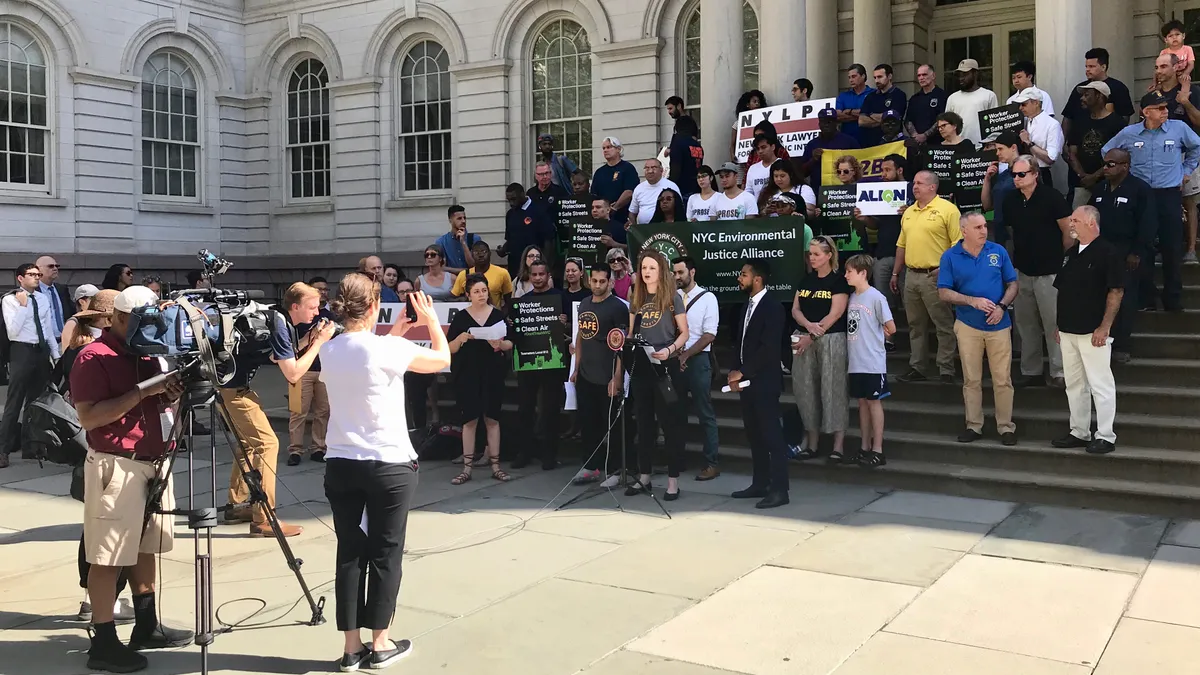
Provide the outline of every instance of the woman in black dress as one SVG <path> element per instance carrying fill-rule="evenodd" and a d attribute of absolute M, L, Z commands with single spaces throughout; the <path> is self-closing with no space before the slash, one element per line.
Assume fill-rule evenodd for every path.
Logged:
<path fill-rule="evenodd" d="M 479 420 L 483 417 L 487 438 L 487 454 L 494 478 L 501 481 L 510 481 L 510 476 L 499 467 L 500 433 L 499 419 L 508 356 L 514 345 L 507 338 L 484 340 L 471 336 L 470 329 L 489 327 L 504 323 L 504 314 L 491 305 L 487 281 L 483 275 L 469 275 L 464 285 L 471 306 L 456 313 L 451 320 L 447 336 L 452 357 L 452 368 L 456 398 L 462 413 L 463 471 L 450 481 L 457 486 L 471 480 L 472 460 L 476 445 L 476 432 Z"/>

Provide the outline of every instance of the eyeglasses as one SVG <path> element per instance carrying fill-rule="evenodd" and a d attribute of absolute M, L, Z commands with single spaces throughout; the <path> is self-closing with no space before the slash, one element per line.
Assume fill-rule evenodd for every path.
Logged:
<path fill-rule="evenodd" d="M 125 270 L 122 274 L 122 276 L 133 276 L 133 271 L 131 270 Z"/>
<path fill-rule="evenodd" d="M 433 251 L 429 251 L 424 253 L 424 257 L 427 258 L 433 258 L 440 257 L 438 253 Z"/>
<path fill-rule="evenodd" d="M 837 172 L 838 175 L 853 175 L 853 170 L 845 169 L 838 169 Z"/>
<path fill-rule="evenodd" d="M 23 276 L 31 277 L 38 278 L 39 278 L 43 276 L 40 272 L 28 272 L 22 275 Z"/>
<path fill-rule="evenodd" d="M 1025 172 L 1017 171 L 1013 171 L 1012 174 L 1015 177 L 1020 178 L 1024 178 L 1029 175 L 1033 173 L 1032 171 L 1023 171 Z"/>
<path fill-rule="evenodd" d="M 1108 168 L 1112 168 L 1120 165 L 1124 165 L 1128 163 L 1123 161 L 1114 161 L 1110 160 L 1104 162 L 1104 166 Z"/>

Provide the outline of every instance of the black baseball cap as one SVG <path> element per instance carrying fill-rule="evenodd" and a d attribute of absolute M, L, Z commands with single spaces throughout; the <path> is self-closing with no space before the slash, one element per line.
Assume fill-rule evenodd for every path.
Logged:
<path fill-rule="evenodd" d="M 1140 101 L 1140 108 L 1168 105 L 1169 102 L 1166 96 L 1160 90 L 1155 90 L 1145 94 Z"/>

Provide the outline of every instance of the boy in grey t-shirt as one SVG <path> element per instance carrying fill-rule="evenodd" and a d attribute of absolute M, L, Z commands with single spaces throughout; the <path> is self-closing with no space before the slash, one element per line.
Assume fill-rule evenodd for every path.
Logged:
<path fill-rule="evenodd" d="M 861 466 L 872 468 L 886 464 L 882 449 L 884 421 L 882 399 L 890 395 L 886 374 L 886 338 L 894 334 L 896 329 L 887 299 L 871 285 L 869 275 L 875 262 L 871 256 L 860 253 L 845 262 L 845 278 L 854 291 L 851 295 L 847 306 L 848 390 L 850 396 L 858 399 L 860 424 L 861 448 L 857 461 Z"/>

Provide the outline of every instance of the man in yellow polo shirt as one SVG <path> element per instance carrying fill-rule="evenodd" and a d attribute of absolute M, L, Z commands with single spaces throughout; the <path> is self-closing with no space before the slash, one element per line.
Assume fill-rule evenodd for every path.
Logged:
<path fill-rule="evenodd" d="M 904 382 L 927 380 L 923 370 L 927 365 L 929 348 L 928 341 L 931 322 L 936 330 L 938 345 L 936 361 L 942 382 L 955 383 L 955 360 L 956 344 L 953 330 L 954 318 L 951 307 L 939 299 L 937 287 L 938 270 L 942 254 L 961 239 L 960 212 L 954 204 L 938 196 L 939 177 L 929 171 L 920 171 L 915 175 L 912 190 L 916 202 L 904 211 L 890 286 L 897 293 L 901 271 L 905 272 L 903 299 L 909 325 L 911 349 L 910 371 L 897 379 Z"/>
<path fill-rule="evenodd" d="M 468 275 L 482 274 L 487 280 L 491 302 L 497 309 L 503 309 L 505 298 L 513 293 L 512 279 L 506 269 L 491 264 L 491 249 L 484 241 L 476 241 L 471 248 L 472 257 L 475 266 L 459 273 L 451 290 L 452 294 L 457 297 L 465 296 L 466 279 Z"/>

